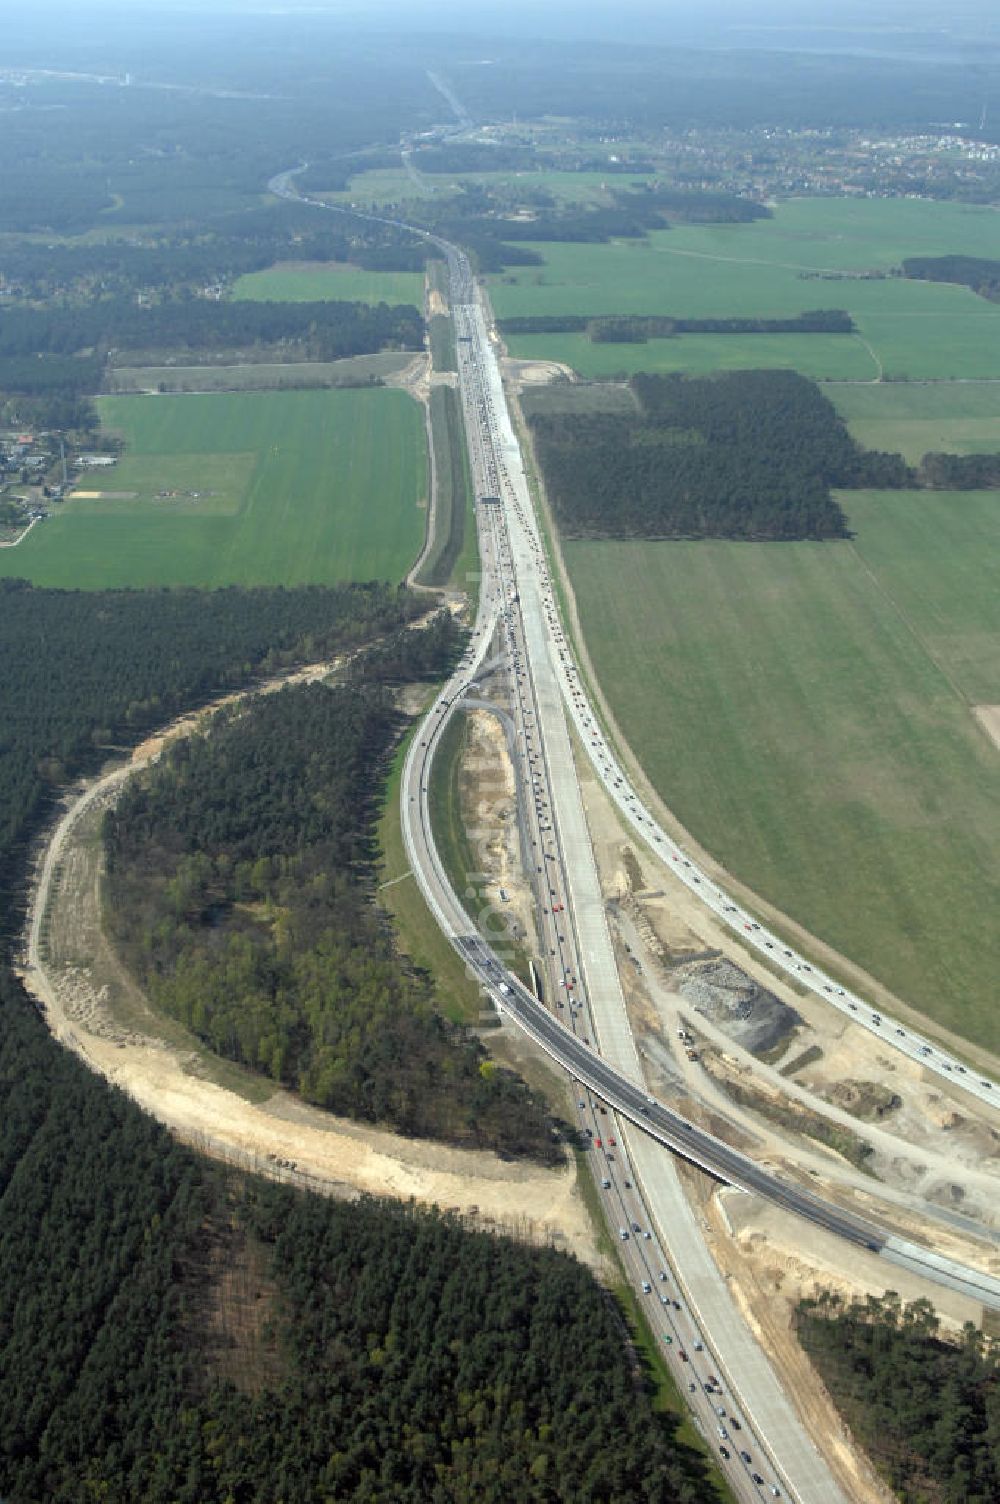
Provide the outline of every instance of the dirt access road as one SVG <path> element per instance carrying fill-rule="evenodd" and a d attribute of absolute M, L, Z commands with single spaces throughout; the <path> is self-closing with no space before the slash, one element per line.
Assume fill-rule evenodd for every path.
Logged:
<path fill-rule="evenodd" d="M 54 1036 L 91 1068 L 122 1089 L 186 1143 L 227 1161 L 330 1194 L 349 1196 L 370 1193 L 420 1201 L 457 1212 L 474 1223 L 568 1250 L 595 1268 L 603 1268 L 594 1231 L 580 1193 L 573 1163 L 556 1171 L 368 1128 L 308 1106 L 294 1095 L 204 1054 L 192 1036 L 154 1015 L 105 942 L 100 926 L 101 818 L 131 775 L 156 760 L 167 741 L 192 732 L 206 712 L 180 719 L 136 749 L 129 762 L 105 772 L 68 798 L 47 840 L 32 884 L 24 984 L 38 1003 Z M 334 665 L 322 664 L 272 682 L 266 689 L 327 675 Z"/>

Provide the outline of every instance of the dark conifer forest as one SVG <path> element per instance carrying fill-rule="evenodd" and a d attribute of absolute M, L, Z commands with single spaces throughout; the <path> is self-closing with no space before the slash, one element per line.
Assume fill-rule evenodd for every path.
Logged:
<path fill-rule="evenodd" d="M 713 1485 L 653 1409 L 615 1308 L 579 1263 L 466 1230 L 443 1215 L 373 1202 L 335 1203 L 226 1172 L 192 1153 L 53 1041 L 7 965 L 0 968 L 0 1494 L 11 1504 L 267 1504 L 317 1501 L 607 1501 L 690 1504 L 713 1497 Z M 400 625 L 415 608 L 407 593 L 375 586 L 304 590 L 76 594 L 11 585 L 0 587 L 0 632 L 5 654 L 0 689 L 0 860 L 5 877 L 3 936 L 13 944 L 27 847 L 60 786 L 179 710 L 270 668 L 343 648 Z"/>
<path fill-rule="evenodd" d="M 510 317 L 497 321 L 503 334 L 518 335 L 544 333 L 586 333 L 594 343 L 643 343 L 652 338 L 669 338 L 689 334 L 803 334 L 818 333 L 851 334 L 855 327 L 852 319 L 844 310 L 812 310 L 783 318 L 755 317 L 689 318 L 666 315 L 595 315 L 549 314 Z"/>
<path fill-rule="evenodd" d="M 919 1300 L 904 1306 L 895 1292 L 847 1304 L 829 1290 L 816 1299 L 801 1301 L 796 1314 L 796 1331 L 847 1422 L 903 1504 L 985 1504 L 1000 1497 L 1000 1354 L 981 1330 L 967 1323 L 960 1340 L 946 1340 L 930 1302 Z"/>
<path fill-rule="evenodd" d="M 830 488 L 905 486 L 913 477 L 900 456 L 863 450 L 855 443 L 835 409 L 815 383 L 795 373 L 781 370 L 732 372 L 710 377 L 636 375 L 629 383 L 641 409 L 635 416 L 616 414 L 537 414 L 530 423 L 548 494 L 565 536 L 576 538 L 722 538 L 768 540 L 837 538 L 847 536 L 846 519 Z"/>
<path fill-rule="evenodd" d="M 902 264 L 903 276 L 914 279 L 952 283 L 968 287 L 982 297 L 994 301 L 1000 299 L 1000 260 L 954 254 L 940 257 L 914 257 L 905 259 Z"/>

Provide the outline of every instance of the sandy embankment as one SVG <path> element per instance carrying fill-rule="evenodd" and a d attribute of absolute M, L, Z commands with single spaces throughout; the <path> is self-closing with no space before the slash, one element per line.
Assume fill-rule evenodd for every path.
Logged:
<path fill-rule="evenodd" d="M 192 731 L 201 716 L 186 716 L 136 749 L 130 763 L 92 780 L 68 802 L 49 837 L 32 887 L 25 985 L 39 1003 L 55 1037 L 78 1054 L 89 1067 L 117 1085 L 185 1142 L 226 1160 L 336 1195 L 379 1194 L 431 1203 L 528 1240 L 568 1249 L 596 1268 L 601 1263 L 572 1162 L 558 1171 L 367 1128 L 308 1106 L 287 1091 L 276 1090 L 262 1103 L 207 1076 L 219 1073 L 193 1043 L 165 1026 L 163 1030 L 103 942 L 99 919 L 100 817 L 131 773 L 153 762 L 169 739 Z M 297 681 L 329 672 L 329 663 L 298 672 Z M 244 1084 L 226 1067 L 237 1088 Z"/>

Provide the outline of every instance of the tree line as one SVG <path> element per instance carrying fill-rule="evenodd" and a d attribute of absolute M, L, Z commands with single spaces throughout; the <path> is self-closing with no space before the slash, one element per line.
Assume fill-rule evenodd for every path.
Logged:
<path fill-rule="evenodd" d="M 560 314 L 516 316 L 497 321 L 501 332 L 512 335 L 544 333 L 586 333 L 592 342 L 642 343 L 651 338 L 667 338 L 691 334 L 798 334 L 821 333 L 851 334 L 856 329 L 851 317 L 845 310 L 813 310 L 785 318 L 747 317 L 713 318 L 681 318 L 669 315 L 582 315 Z"/>
<path fill-rule="evenodd" d="M 141 236 L 114 237 L 98 242 L 55 242 L 45 245 L 34 239 L 7 239 L 0 253 L 0 269 L 11 302 L 132 298 L 141 293 L 161 295 L 221 282 L 286 261 L 348 262 L 373 270 L 420 270 L 429 252 L 427 244 L 400 227 L 344 217 L 322 216 L 308 206 L 285 201 L 278 205 L 259 205 L 239 213 L 207 216 L 194 225 L 177 224 L 144 232 Z"/>
<path fill-rule="evenodd" d="M 638 375 L 629 383 L 641 409 L 636 415 L 535 414 L 530 423 L 547 490 L 562 528 L 569 537 L 720 537 L 775 540 L 846 537 L 846 519 L 830 488 L 902 486 L 911 475 L 900 456 L 862 450 L 817 384 L 791 371 L 743 371 L 702 378 Z"/>
<path fill-rule="evenodd" d="M 965 285 L 982 297 L 995 301 L 1000 300 L 1000 260 L 954 254 L 940 257 L 915 257 L 903 259 L 902 274 L 908 278 Z"/>
<path fill-rule="evenodd" d="M 295 341 L 308 350 L 310 359 L 328 360 L 387 349 L 422 349 L 423 323 L 420 312 L 412 306 L 335 301 L 303 302 L 214 301 L 201 299 L 180 299 L 140 306 L 130 299 L 118 298 L 37 308 L 17 306 L 0 311 L 0 357 L 52 356 L 167 347 L 177 350 L 204 350 Z"/>
<path fill-rule="evenodd" d="M 636 191 L 614 190 L 611 203 L 591 208 L 575 203 L 559 206 L 543 190 L 533 195 L 537 208 L 530 218 L 512 217 L 499 192 L 481 183 L 464 183 L 458 196 L 439 206 L 423 201 L 408 207 L 410 215 L 441 234 L 464 245 L 472 254 L 480 272 L 494 272 L 515 265 L 540 265 L 543 258 L 528 247 L 533 242 L 605 243 L 612 239 L 644 239 L 650 230 L 668 230 L 671 216 L 684 221 L 732 223 L 768 216 L 768 209 L 731 194 L 677 190 L 659 187 Z"/>
<path fill-rule="evenodd" d="M 1000 453 L 988 453 L 963 455 L 935 452 L 930 452 L 924 455 L 915 473 L 918 484 L 924 488 L 956 491 L 1000 488 Z"/>
<path fill-rule="evenodd" d="M 1000 1497 L 1000 1353 L 978 1328 L 967 1322 L 958 1340 L 947 1340 L 931 1304 L 923 1299 L 904 1306 L 895 1291 L 848 1302 L 830 1290 L 800 1302 L 795 1315 L 796 1332 L 847 1422 L 903 1504 L 983 1504 Z"/>
<path fill-rule="evenodd" d="M 0 393 L 44 399 L 57 398 L 69 398 L 97 392 L 103 378 L 105 363 L 103 359 L 92 356 L 50 355 L 22 355 L 0 357 Z"/>

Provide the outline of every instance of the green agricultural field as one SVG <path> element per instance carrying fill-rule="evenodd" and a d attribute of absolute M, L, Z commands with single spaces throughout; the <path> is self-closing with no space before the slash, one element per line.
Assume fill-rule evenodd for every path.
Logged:
<path fill-rule="evenodd" d="M 426 197 L 433 191 L 440 193 L 437 182 L 429 176 L 417 173 L 410 175 L 401 164 L 397 167 L 373 169 L 353 176 L 346 189 L 330 191 L 315 195 L 330 203 L 371 207 L 403 203 L 407 200 Z"/>
<path fill-rule="evenodd" d="M 846 308 L 888 376 L 911 379 L 1000 377 L 1000 309 L 963 288 L 891 278 L 865 279 L 858 273 L 887 273 L 906 256 L 959 250 L 967 254 L 1000 257 L 1000 215 L 992 209 L 915 201 L 806 199 L 780 205 L 773 219 L 744 225 L 682 226 L 652 234 L 644 241 L 619 241 L 608 244 L 547 244 L 536 247 L 545 258 L 545 266 L 516 268 L 491 279 L 490 292 L 497 317 L 548 314 L 659 313 L 690 317 L 788 316 L 819 307 Z M 645 345 L 622 355 L 600 351 L 600 361 L 640 358 Z M 562 335 L 537 343 L 534 352 L 548 354 Z"/>
<path fill-rule="evenodd" d="M 640 409 L 630 387 L 624 383 L 574 383 L 557 381 L 550 383 L 524 386 L 520 394 L 520 406 L 526 417 L 564 413 L 581 414 L 607 413 L 635 416 Z"/>
<path fill-rule="evenodd" d="M 588 207 L 601 207 L 614 203 L 610 189 L 623 190 L 646 185 L 648 176 L 595 170 L 574 171 L 554 169 L 432 173 L 422 170 L 418 153 L 412 157 L 413 175 L 400 168 L 377 169 L 354 176 L 346 189 L 320 195 L 331 203 L 381 206 L 432 196 L 437 200 L 452 200 L 465 188 L 481 186 L 511 202 L 521 202 L 539 192 L 547 193 L 561 205 L 578 204 Z"/>
<path fill-rule="evenodd" d="M 870 386 L 833 386 L 827 391 L 857 440 L 868 447 L 902 453 L 907 462 L 917 464 L 926 452 L 969 453 L 1000 452 L 1000 384 L 948 384 L 889 383 Z"/>
<path fill-rule="evenodd" d="M 1000 704 L 1000 494 L 993 492 L 860 492 L 841 495 L 857 535 L 855 548 L 911 634 L 916 638 L 952 688 L 959 706 L 982 704 Z"/>
<path fill-rule="evenodd" d="M 387 272 L 371 271 L 343 263 L 287 262 L 262 271 L 245 274 L 233 283 L 232 296 L 235 300 L 305 302 L 330 300 L 412 305 L 422 308 L 424 279 L 422 274 L 414 272 Z"/>
<path fill-rule="evenodd" d="M 425 427 L 420 407 L 402 392 L 377 389 L 103 398 L 98 402 L 104 424 L 125 438 L 125 458 L 111 471 L 87 474 L 80 489 L 133 493 L 113 500 L 70 499 L 53 505 L 51 518 L 34 528 L 19 547 L 0 551 L 0 574 L 23 576 L 43 585 L 88 588 L 326 583 L 345 579 L 402 578 L 420 549 L 424 533 L 427 472 Z"/>
<path fill-rule="evenodd" d="M 696 375 L 721 370 L 791 368 L 813 378 L 835 381 L 868 381 L 877 379 L 878 365 L 862 338 L 851 335 L 689 335 L 668 339 L 651 339 L 643 344 L 592 342 L 583 334 L 536 334 L 505 337 L 510 355 L 516 359 L 560 361 L 588 380 L 638 372 L 657 373 L 681 371 Z"/>
<path fill-rule="evenodd" d="M 1000 1019 L 995 1006 L 1000 906 L 1000 755 L 971 714 L 971 702 L 1000 703 L 1000 499 L 986 494 L 855 493 L 845 498 L 858 539 L 852 543 L 763 545 L 726 543 L 574 543 L 564 546 L 588 646 L 613 710 L 652 781 L 694 835 L 737 876 L 943 1024 L 1000 1050 Z"/>
<path fill-rule="evenodd" d="M 645 186 L 650 179 L 641 175 L 621 174 L 588 170 L 580 171 L 565 171 L 554 169 L 541 169 L 534 171 L 514 171 L 441 175 L 424 174 L 425 181 L 432 184 L 484 186 L 512 204 L 540 192 L 548 194 L 561 206 L 576 205 L 591 208 L 611 206 L 615 202 L 611 190 L 623 191 Z"/>

